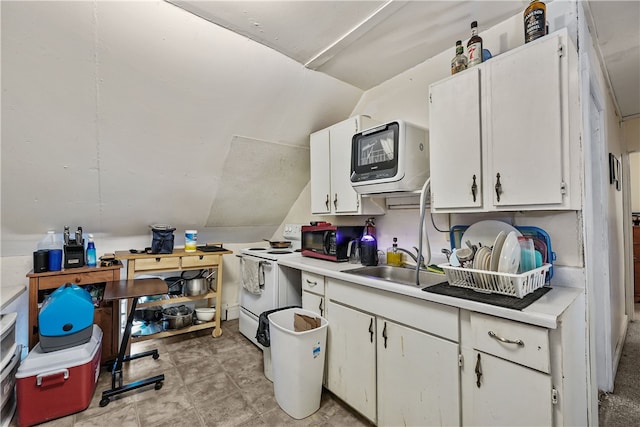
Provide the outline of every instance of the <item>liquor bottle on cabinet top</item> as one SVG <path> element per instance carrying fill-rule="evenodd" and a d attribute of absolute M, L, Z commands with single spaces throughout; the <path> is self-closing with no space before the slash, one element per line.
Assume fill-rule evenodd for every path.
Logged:
<path fill-rule="evenodd" d="M 467 68 L 468 64 L 468 60 L 466 56 L 463 52 L 462 42 L 459 39 L 456 43 L 456 56 L 452 59 L 451 64 L 451 73 L 452 75 Z"/>
<path fill-rule="evenodd" d="M 536 0 L 531 0 L 531 2 L 523 13 L 524 27 L 524 33 L 525 43 L 530 42 L 547 34 L 546 11 L 546 5 L 542 1 Z"/>
<path fill-rule="evenodd" d="M 479 64 L 482 62 L 482 57 L 483 45 L 482 38 L 478 36 L 477 25 L 477 21 L 473 21 L 471 24 L 471 37 L 467 44 L 467 49 L 469 57 L 468 64 L 468 68 Z"/>

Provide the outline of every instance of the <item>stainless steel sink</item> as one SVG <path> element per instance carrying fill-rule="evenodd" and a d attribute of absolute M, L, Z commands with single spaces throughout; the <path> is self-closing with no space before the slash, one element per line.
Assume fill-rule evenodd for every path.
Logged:
<path fill-rule="evenodd" d="M 347 273 L 377 279 L 400 284 L 408 285 L 416 287 L 416 273 L 415 268 L 396 267 L 384 265 L 378 266 L 369 266 L 343 271 Z M 420 288 L 434 285 L 446 281 L 445 275 L 420 270 L 419 276 Z"/>

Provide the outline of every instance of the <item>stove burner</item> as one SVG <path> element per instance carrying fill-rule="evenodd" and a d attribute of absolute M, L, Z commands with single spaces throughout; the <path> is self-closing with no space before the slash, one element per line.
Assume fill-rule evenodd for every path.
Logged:
<path fill-rule="evenodd" d="M 262 247 L 261 247 L 258 247 L 254 248 L 250 248 L 247 250 L 256 251 L 266 250 L 266 248 Z"/>
<path fill-rule="evenodd" d="M 269 254 L 290 254 L 293 252 L 286 250 L 272 250 L 267 252 Z"/>

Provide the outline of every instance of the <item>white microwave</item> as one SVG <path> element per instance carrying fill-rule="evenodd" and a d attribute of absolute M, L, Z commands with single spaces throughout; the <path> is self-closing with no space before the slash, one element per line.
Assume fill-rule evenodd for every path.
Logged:
<path fill-rule="evenodd" d="M 364 194 L 373 194 L 395 192 L 408 192 L 420 190 L 429 176 L 429 157 L 428 130 L 402 120 L 397 120 L 365 130 L 356 134 L 352 137 L 351 158 L 351 172 L 350 177 L 352 186 L 357 193 Z"/>

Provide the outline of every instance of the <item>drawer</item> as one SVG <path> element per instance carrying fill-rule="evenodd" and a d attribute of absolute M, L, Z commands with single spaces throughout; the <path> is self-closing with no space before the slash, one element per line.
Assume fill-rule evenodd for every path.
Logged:
<path fill-rule="evenodd" d="M 78 285 L 82 285 L 100 283 L 114 280 L 114 270 L 110 270 L 100 271 L 98 270 L 93 272 L 73 273 L 42 277 L 38 278 L 38 283 L 39 289 L 46 289 L 57 288 L 67 283 L 72 283 Z"/>
<path fill-rule="evenodd" d="M 195 256 L 186 256 L 182 257 L 182 268 L 203 267 L 209 267 L 219 265 L 220 261 L 220 255 L 197 255 Z"/>
<path fill-rule="evenodd" d="M 148 258 L 132 260 L 128 262 L 135 262 L 135 271 L 155 270 L 168 269 L 179 269 L 180 263 L 180 257 L 169 257 L 163 258 L 157 257 L 159 258 Z"/>
<path fill-rule="evenodd" d="M 324 276 L 308 272 L 302 271 L 301 275 L 302 281 L 302 289 L 319 295 L 325 295 L 324 284 Z"/>
<path fill-rule="evenodd" d="M 550 373 L 550 358 L 548 329 L 513 321 L 472 312 L 470 317 L 474 348 L 478 350 L 546 373 Z"/>

